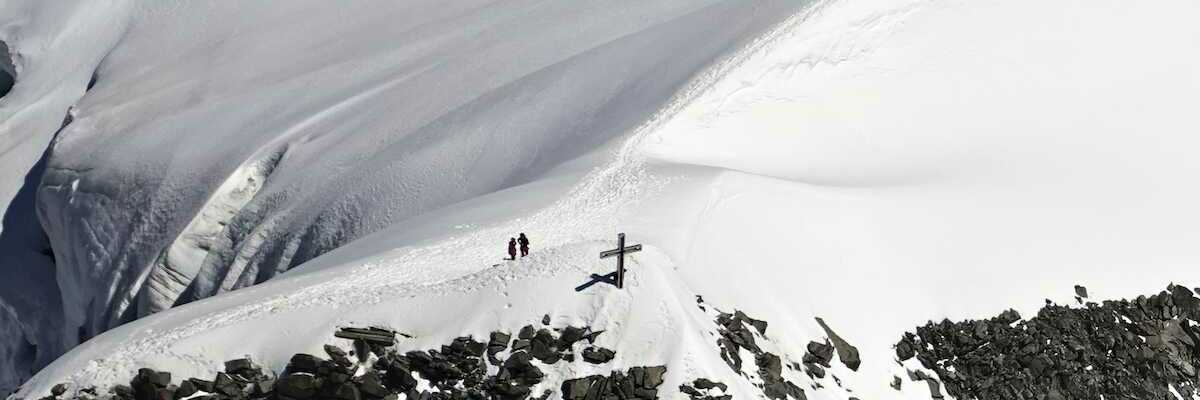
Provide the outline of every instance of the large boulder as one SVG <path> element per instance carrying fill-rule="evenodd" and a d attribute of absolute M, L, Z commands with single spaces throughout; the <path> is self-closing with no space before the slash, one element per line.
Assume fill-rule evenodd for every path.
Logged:
<path fill-rule="evenodd" d="M 218 373 L 216 378 L 214 381 L 214 392 L 225 396 L 234 397 L 241 397 L 245 395 L 247 385 L 244 384 L 236 380 L 226 373 Z"/>
<path fill-rule="evenodd" d="M 318 393 L 320 398 L 324 400 L 360 400 L 361 396 L 358 387 L 348 381 L 336 384 L 325 384 Z"/>
<path fill-rule="evenodd" d="M 313 374 L 316 374 L 321 366 L 326 360 L 320 358 L 309 354 L 299 353 L 292 356 L 285 369 L 285 373 L 294 373 L 301 372 Z"/>
<path fill-rule="evenodd" d="M 197 393 L 198 390 L 195 384 L 190 380 L 183 380 L 178 387 L 175 392 L 174 398 L 177 400 L 192 396 L 193 394 Z"/>
<path fill-rule="evenodd" d="M 569 350 L 573 344 L 585 338 L 588 333 L 588 329 L 571 326 L 564 327 L 559 335 L 559 341 L 558 346 L 560 349 Z"/>
<path fill-rule="evenodd" d="M 830 328 L 823 319 L 817 316 L 816 320 L 832 342 L 838 355 L 839 360 L 845 365 L 852 370 L 857 371 L 861 363 L 861 359 L 859 354 L 859 350 L 841 337 Z"/>
<path fill-rule="evenodd" d="M 582 351 L 581 355 L 584 361 L 593 364 L 600 364 L 610 362 L 615 356 L 615 351 L 605 348 L 593 346 L 586 348 Z"/>
<path fill-rule="evenodd" d="M 345 367 L 349 367 L 353 365 L 353 363 L 350 359 L 348 353 L 339 347 L 331 345 L 325 345 L 323 349 L 335 364 Z"/>
<path fill-rule="evenodd" d="M 225 373 L 238 374 L 244 372 L 258 369 L 252 361 L 248 358 L 241 358 L 239 359 L 229 360 L 224 363 Z"/>
<path fill-rule="evenodd" d="M 510 379 L 528 386 L 531 386 L 541 382 L 545 377 L 544 373 L 531 362 L 533 358 L 528 352 L 518 352 L 512 354 L 504 363 L 502 367 L 504 374 Z"/>
<path fill-rule="evenodd" d="M 565 380 L 560 387 L 563 400 L 585 400 L 591 388 L 604 378 L 600 376 L 596 375 L 581 378 Z"/>
<path fill-rule="evenodd" d="M 370 398 L 382 398 L 392 393 L 385 387 L 382 379 L 376 371 L 369 371 L 358 378 L 358 385 L 360 393 Z"/>
<path fill-rule="evenodd" d="M 822 343 L 814 341 L 810 341 L 807 346 L 805 355 L 803 357 L 803 362 L 808 363 L 816 363 L 829 368 L 835 349 L 830 343 Z"/>

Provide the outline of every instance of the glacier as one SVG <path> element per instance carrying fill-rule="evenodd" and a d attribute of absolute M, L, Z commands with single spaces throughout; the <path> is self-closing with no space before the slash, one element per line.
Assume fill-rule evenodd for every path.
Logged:
<path fill-rule="evenodd" d="M 37 397 L 55 383 L 102 384 L 125 380 L 142 364 L 190 375 L 215 372 L 220 360 L 249 354 L 277 369 L 295 351 L 319 351 L 333 326 L 375 322 L 415 333 L 411 348 L 429 347 L 455 335 L 510 329 L 547 312 L 563 323 L 582 322 L 609 329 L 620 367 L 658 361 L 672 366 L 667 388 L 698 374 L 736 383 L 738 398 L 754 390 L 713 356 L 694 295 L 766 318 L 779 348 L 795 357 L 823 333 L 812 317 L 821 316 L 865 353 L 861 371 L 833 370 L 841 382 L 813 379 L 809 398 L 927 398 L 925 387 L 887 388 L 904 369 L 891 361 L 891 346 L 901 331 L 928 319 L 980 317 L 1011 306 L 1027 314 L 1047 297 L 1068 302 L 1075 283 L 1107 296 L 1136 295 L 1188 277 L 1196 264 L 1200 190 L 1187 184 L 1197 171 L 1194 105 L 1200 86 L 1200 58 L 1183 50 L 1200 44 L 1194 2 L 819 1 L 488 2 L 482 1 L 265 5 L 115 1 L 108 4 L 10 1 L 0 6 L 0 40 L 9 47 L 17 84 L 0 102 L 4 196 L 9 201 L 0 242 L 6 279 L 0 289 L 0 359 L 9 385 L 45 365 L 16 396 Z M 603 266 L 593 259 L 619 230 L 647 247 L 631 266 L 633 285 L 625 292 L 604 287 L 579 295 L 569 289 Z M 502 262 L 504 238 L 524 231 L 534 239 L 534 256 L 515 262 Z"/>

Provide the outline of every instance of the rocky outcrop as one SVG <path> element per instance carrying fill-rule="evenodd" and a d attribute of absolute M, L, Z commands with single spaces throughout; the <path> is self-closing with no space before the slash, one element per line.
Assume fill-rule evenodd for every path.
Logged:
<path fill-rule="evenodd" d="M 95 388 L 85 388 L 67 396 L 69 386 L 57 385 L 46 400 L 98 400 L 181 400 L 185 398 L 204 400 L 397 400 L 402 393 L 409 400 L 482 399 L 504 400 L 547 399 L 553 392 L 546 391 L 535 397 L 532 389 L 547 377 L 539 366 L 574 360 L 573 350 L 577 342 L 586 341 L 588 345 L 581 351 L 583 361 L 602 365 L 615 357 L 615 351 L 594 344 L 601 331 L 593 331 L 589 327 L 539 328 L 524 326 L 515 340 L 506 332 L 492 332 L 485 343 L 468 336 L 456 338 L 437 349 L 398 352 L 385 339 L 370 343 L 363 339 L 354 339 L 352 352 L 330 344 L 323 347 L 326 358 L 302 353 L 293 355 L 277 379 L 247 358 L 225 361 L 224 370 L 211 379 L 189 378 L 174 384 L 170 373 L 144 368 L 126 385 L 116 385 L 99 397 Z M 580 391 L 584 393 L 578 400 L 598 400 L 614 394 L 626 399 L 656 400 L 658 387 L 662 384 L 666 366 L 633 367 L 625 372 L 617 371 L 606 377 L 598 375 L 569 380 L 564 385 L 564 398 Z M 390 337 L 396 333 L 380 328 L 339 330 L 339 337 L 347 337 L 346 332 L 369 332 L 373 336 Z M 498 367 L 489 375 L 488 363 Z"/>
<path fill-rule="evenodd" d="M 810 377 L 817 378 L 823 378 L 825 375 L 825 368 L 830 368 L 835 348 L 827 341 L 823 343 L 812 341 L 807 345 L 805 354 L 802 360 L 804 364 L 803 368 Z"/>
<path fill-rule="evenodd" d="M 759 386 L 766 398 L 777 400 L 785 400 L 789 398 L 797 400 L 806 400 L 806 395 L 799 386 L 783 377 L 783 361 L 777 354 L 763 350 L 756 340 L 755 335 L 766 337 L 768 322 L 752 318 L 738 309 L 733 313 L 718 312 L 715 321 L 718 327 L 717 345 L 722 359 L 737 373 L 745 375 L 741 353 L 744 350 L 754 355 L 755 370 L 762 382 Z M 697 297 L 698 306 L 703 310 L 707 310 L 702 299 Z M 681 387 L 681 391 L 690 396 L 693 395 Z"/>
<path fill-rule="evenodd" d="M 1050 304 L 1041 309 L 1035 317 L 1024 320 L 1012 309 L 987 320 L 931 322 L 905 335 L 895 346 L 897 358 L 902 361 L 916 358 L 925 369 L 936 373 L 937 379 L 922 371 L 910 371 L 909 379 L 927 382 L 935 399 L 942 397 L 940 386 L 957 399 L 1054 399 L 1173 398 L 1172 389 L 1187 399 L 1196 394 L 1197 370 L 1200 366 L 1200 329 L 1193 321 L 1200 320 L 1200 301 L 1190 289 L 1172 284 L 1167 290 L 1151 296 L 1140 296 L 1135 299 L 1086 303 L 1076 308 Z M 1081 299 L 1088 295 L 1081 285 L 1075 292 Z"/>
<path fill-rule="evenodd" d="M 589 347 L 583 350 L 581 355 L 584 361 L 595 364 L 602 364 L 611 361 L 615 356 L 615 352 L 608 349 L 596 347 Z"/>
<path fill-rule="evenodd" d="M 852 370 L 857 370 L 861 363 L 861 359 L 857 348 L 836 334 L 826 323 L 822 318 L 817 317 L 816 320 L 833 344 L 834 349 L 836 349 L 839 360 L 845 365 Z M 828 360 L 825 365 L 828 366 Z"/>
<path fill-rule="evenodd" d="M 705 378 L 699 378 L 690 383 L 680 385 L 679 390 L 686 395 L 692 400 L 732 400 L 732 395 L 727 393 L 729 388 L 726 384 L 719 382 L 715 382 Z"/>
<path fill-rule="evenodd" d="M 740 349 L 745 349 L 754 354 L 759 354 L 763 352 L 756 343 L 753 332 L 747 326 L 753 326 L 758 329 L 760 334 L 765 334 L 767 325 L 764 321 L 753 320 L 740 311 L 736 311 L 732 314 L 726 313 L 719 313 L 716 320 L 721 337 L 717 341 L 721 357 L 734 371 L 740 372 L 742 368 L 742 360 L 740 354 Z"/>
<path fill-rule="evenodd" d="M 585 326 L 550 326 L 551 318 L 544 317 L 541 324 L 528 324 L 515 331 L 492 331 L 484 338 L 462 335 L 434 349 L 400 351 L 396 347 L 398 336 L 412 337 L 383 327 L 340 328 L 333 336 L 353 343 L 347 348 L 331 344 L 323 346 L 319 354 L 294 353 L 281 371 L 267 371 L 248 358 L 229 359 L 215 376 L 183 379 L 177 382 L 166 372 L 142 369 L 128 385 L 76 390 L 65 385 L 57 386 L 48 400 L 399 400 L 453 400 L 478 399 L 503 400 L 550 399 L 557 384 L 563 400 L 657 400 L 668 368 L 664 365 L 639 366 L 592 375 L 575 377 L 557 375 L 574 370 L 597 371 L 595 366 L 612 362 L 619 354 L 596 343 L 604 331 Z M 784 354 L 772 352 L 779 346 L 766 336 L 769 324 L 736 309 L 730 314 L 705 306 L 700 298 L 697 305 L 714 319 L 716 348 L 731 367 L 753 387 L 757 387 L 763 397 L 774 400 L 806 400 L 805 391 L 798 386 L 802 367 Z M 694 400 L 731 400 L 733 396 L 728 385 L 701 377 L 679 386 L 679 391 L 667 397 L 687 396 Z M 811 342 L 804 360 L 806 366 L 829 366 L 837 347 L 826 338 L 825 343 Z M 553 367 L 562 362 L 575 364 L 567 368 Z"/>
<path fill-rule="evenodd" d="M 609 376 L 595 375 L 564 381 L 561 387 L 562 399 L 567 400 L 637 399 L 646 400 L 658 398 L 658 388 L 664 381 L 663 377 L 667 370 L 665 366 L 654 366 L 652 367 L 638 367 L 630 368 L 627 372 L 613 371 Z"/>

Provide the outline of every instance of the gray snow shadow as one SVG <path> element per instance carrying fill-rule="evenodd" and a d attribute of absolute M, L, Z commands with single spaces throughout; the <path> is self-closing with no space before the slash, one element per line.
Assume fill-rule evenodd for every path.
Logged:
<path fill-rule="evenodd" d="M 63 335 L 61 294 L 56 279 L 54 256 L 48 238 L 35 213 L 36 193 L 50 152 L 49 147 L 25 176 L 23 184 L 3 214 L 0 235 L 0 303 L 10 306 L 18 319 L 23 336 L 4 338 L 13 343 L 0 343 L 0 348 L 6 347 L 15 350 L 12 359 L 0 359 L 0 371 L 8 371 L 6 376 L 0 376 L 0 393 L 6 393 L 11 383 L 4 380 L 14 379 L 25 380 L 75 344 Z"/>

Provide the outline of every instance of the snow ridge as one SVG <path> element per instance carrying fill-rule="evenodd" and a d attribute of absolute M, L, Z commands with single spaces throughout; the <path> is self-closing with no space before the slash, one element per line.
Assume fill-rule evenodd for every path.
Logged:
<path fill-rule="evenodd" d="M 647 184 L 643 158 L 639 153 L 641 140 L 744 59 L 758 53 L 790 25 L 798 22 L 803 16 L 794 16 L 737 51 L 727 55 L 694 79 L 635 129 L 606 157 L 610 160 L 588 173 L 575 188 L 552 205 L 534 213 L 426 245 L 394 250 L 349 271 L 319 271 L 286 279 L 295 288 L 284 293 L 260 298 L 257 292 L 270 290 L 275 281 L 222 296 L 237 305 L 194 318 L 179 326 L 144 331 L 125 341 L 106 358 L 88 363 L 85 368 L 72 374 L 68 380 L 78 386 L 110 383 L 128 379 L 127 374 L 148 357 L 165 355 L 192 363 L 195 368 L 209 368 L 212 362 L 202 355 L 175 353 L 171 346 L 216 329 L 258 319 L 285 310 L 293 311 L 316 307 L 357 308 L 378 303 L 386 299 L 418 297 L 426 294 L 478 290 L 496 282 L 537 274 L 561 274 L 574 263 L 538 261 L 539 270 L 514 270 L 510 267 L 480 269 L 495 259 L 494 243 L 497 238 L 519 230 L 538 232 L 542 239 L 537 246 L 551 257 L 562 252 L 570 253 L 582 243 L 595 247 L 617 231 L 615 215 L 653 187 Z M 235 173 L 221 186 L 181 237 L 161 259 L 186 256 L 203 249 L 220 228 L 225 232 L 230 218 L 262 187 L 262 183 L 283 157 L 282 152 L 276 157 L 250 165 Z M 218 273 L 223 279 L 199 279 L 192 282 L 221 282 L 227 290 L 241 273 Z M 160 277 L 172 275 L 165 264 L 155 269 Z M 211 267 L 212 252 L 209 248 L 205 261 L 206 268 Z M 201 288 L 194 283 L 188 290 L 214 290 Z M 152 283 L 163 279 L 154 276 Z M 184 303 L 191 298 L 179 297 Z M 202 270 L 196 274 L 213 273 Z"/>
<path fill-rule="evenodd" d="M 0 338 L 13 355 L 36 337 L 39 359 L 31 367 L 0 359 L 0 370 L 21 372 L 0 377 L 3 388 L 73 346 L 111 328 L 165 308 L 261 282 L 375 231 L 396 227 L 439 208 L 531 182 L 592 152 L 640 124 L 694 74 L 801 5 L 794 1 L 669 0 L 616 6 L 600 0 L 553 4 L 525 0 L 492 5 L 474 1 L 418 1 L 381 7 L 302 0 L 287 7 L 129 1 L 106 4 L 16 0 L 0 4 L 0 39 L 9 46 L 22 82 L 0 101 L 0 144 L 6 149 L 0 172 L 0 199 L 16 193 L 71 106 L 73 119 L 58 136 L 44 171 L 35 177 L 37 209 L 8 211 L 37 216 L 46 231 L 7 225 L 4 236 L 40 245 L 4 252 L 3 267 L 38 269 L 38 294 L 0 293 L 25 324 Z M 237 175 L 278 149 L 288 149 L 265 182 L 241 184 Z M 563 168 L 585 168 L 596 161 L 585 159 Z M 52 246 L 56 265 L 43 253 Z"/>
<path fill-rule="evenodd" d="M 69 293 L 67 326 L 101 331 L 136 316 L 136 295 L 149 272 L 176 243 L 199 256 L 202 241 L 219 242 L 194 268 L 208 298 L 180 293 L 170 308 L 98 335 L 43 370 L 23 392 L 37 396 L 68 376 L 80 383 L 122 381 L 119 370 L 141 365 L 185 375 L 212 372 L 217 361 L 249 354 L 273 368 L 296 351 L 317 351 L 336 324 L 382 324 L 413 333 L 412 348 L 430 348 L 454 337 L 506 330 L 549 313 L 556 324 L 580 322 L 612 330 L 603 345 L 646 365 L 670 365 L 668 387 L 702 376 L 730 383 L 741 380 L 712 352 L 711 317 L 697 312 L 691 294 L 771 322 L 771 346 L 786 354 L 804 354 L 806 341 L 822 336 L 818 315 L 861 353 L 809 380 L 809 399 L 926 398 L 926 385 L 888 386 L 907 371 L 893 359 L 896 335 L 921 320 L 971 319 L 1009 308 L 1030 312 L 1057 289 L 1080 283 L 1118 296 L 1150 289 L 1195 270 L 1199 190 L 1189 183 L 1196 174 L 1193 98 L 1200 87 L 1200 58 L 1176 50 L 1195 47 L 1197 2 L 1024 1 L 825 1 L 796 17 L 797 2 L 666 0 L 643 2 L 411 1 L 396 9 L 330 8 L 317 1 L 297 0 L 295 8 L 196 2 L 147 7 L 100 70 L 100 80 L 55 148 L 42 205 L 66 285 L 92 293 Z M 610 270 L 594 258 L 620 229 L 647 249 L 634 257 L 635 284 L 624 292 L 600 284 L 581 294 L 570 290 L 590 273 Z M 287 152 L 252 196 L 228 195 L 251 186 L 229 175 L 284 147 Z M 505 238 L 529 232 L 537 255 L 513 262 L 500 262 Z M 762 57 L 720 59 L 788 14 L 783 34 L 752 43 Z M 20 99 L 36 70 L 22 71 L 21 85 L 3 101 Z M 201 240 L 180 239 L 179 232 L 202 233 Z M 297 36 L 312 47 L 293 48 Z"/>
<path fill-rule="evenodd" d="M 242 57 L 203 71 L 188 63 L 146 55 L 180 38 L 163 38 L 158 30 L 212 32 L 186 13 L 193 12 L 220 20 L 228 13 L 274 19 L 287 10 L 194 5 L 188 10 L 167 9 L 140 14 L 101 70 L 105 81 L 57 142 L 39 198 L 39 212 L 64 267 L 61 278 L 70 288 L 64 307 L 89 310 L 68 316 L 68 325 L 83 325 L 91 335 L 168 307 L 259 283 L 354 240 L 446 206 L 534 181 L 538 176 L 589 153 L 636 127 L 696 74 L 800 6 L 792 1 L 754 3 L 733 1 L 671 2 L 594 13 L 581 6 L 532 7 L 529 15 L 512 16 L 506 7 L 438 9 L 454 18 L 474 19 L 497 12 L 505 18 L 480 22 L 496 31 L 491 48 L 447 26 L 422 25 L 422 18 L 401 23 L 364 17 L 412 41 L 363 41 L 350 58 L 334 58 L 342 49 L 328 53 L 297 51 L 277 55 L 306 66 L 294 76 L 274 75 L 277 60 L 259 60 L 255 40 L 231 40 L 215 49 L 175 46 L 181 60 L 212 63 L 208 51 L 233 51 Z M 262 152 L 289 149 L 252 195 L 231 187 Z M 293 25 L 245 33 L 290 48 L 301 45 L 288 35 Z M 529 38 L 531 27 L 564 37 L 569 46 Z M 547 20 L 578 21 L 590 36 L 553 24 L 532 23 Z M 665 49 L 685 45 L 694 51 L 666 57 Z M 702 28 L 722 19 L 732 22 L 716 30 Z M 305 16 L 333 24 L 326 12 Z M 608 65 L 612 59 L 623 60 L 617 69 Z M 329 5 L 304 4 L 319 11 Z M 613 17 L 622 24 L 601 23 Z M 131 160 L 128 151 L 144 155 Z"/>

